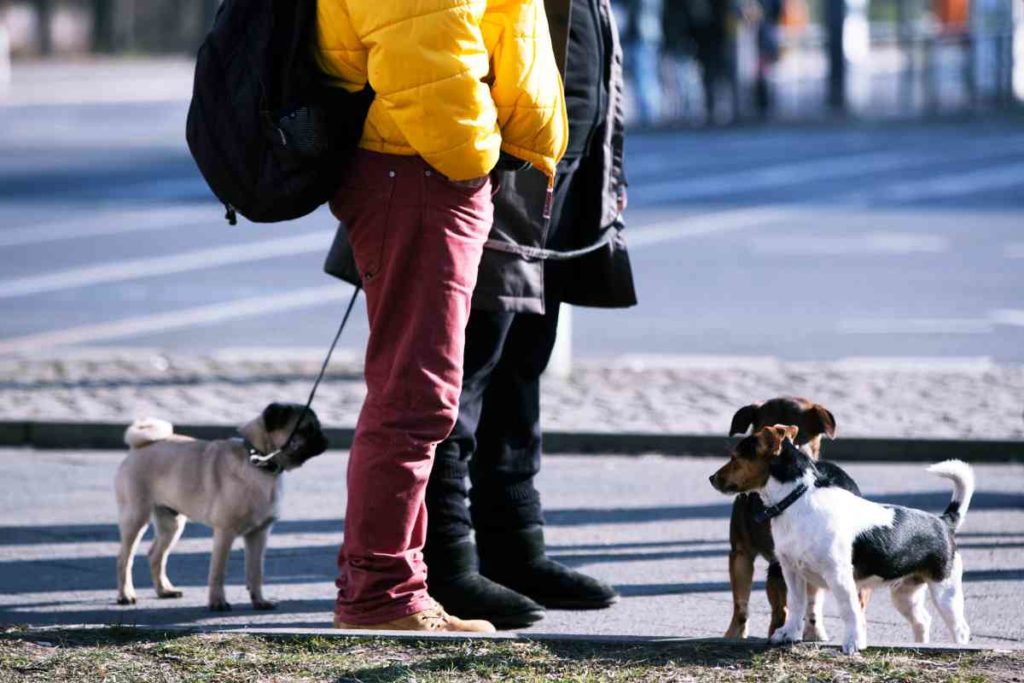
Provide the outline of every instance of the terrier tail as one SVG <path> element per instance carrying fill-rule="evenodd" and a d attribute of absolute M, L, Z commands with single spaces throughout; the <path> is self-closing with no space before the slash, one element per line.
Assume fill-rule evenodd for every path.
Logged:
<path fill-rule="evenodd" d="M 124 436 L 125 443 L 131 448 L 140 448 L 149 444 L 169 438 L 173 433 L 173 425 L 167 421 L 155 418 L 136 419 L 126 430 Z"/>
<path fill-rule="evenodd" d="M 961 525 L 965 516 L 975 489 L 975 478 L 973 470 L 967 463 L 956 459 L 951 459 L 933 465 L 927 468 L 929 472 L 952 481 L 954 490 L 951 502 L 940 516 L 953 532 L 957 531 Z"/>

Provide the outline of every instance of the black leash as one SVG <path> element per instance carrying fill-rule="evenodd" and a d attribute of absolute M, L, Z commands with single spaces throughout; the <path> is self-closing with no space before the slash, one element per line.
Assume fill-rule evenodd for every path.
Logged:
<path fill-rule="evenodd" d="M 280 472 L 280 466 L 271 462 L 274 457 L 289 447 L 302 421 L 309 411 L 318 388 L 326 372 L 333 353 L 352 312 L 355 303 L 362 288 L 361 284 L 357 284 L 351 297 L 343 317 L 310 392 L 306 403 L 287 440 L 280 448 L 266 455 L 255 454 L 250 450 L 250 463 L 271 470 L 275 473 Z"/>

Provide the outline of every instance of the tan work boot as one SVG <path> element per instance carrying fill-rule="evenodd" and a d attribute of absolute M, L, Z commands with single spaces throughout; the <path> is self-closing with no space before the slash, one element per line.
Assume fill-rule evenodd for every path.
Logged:
<path fill-rule="evenodd" d="M 395 620 L 369 625 L 351 624 L 340 621 L 335 614 L 333 625 L 336 629 L 369 630 L 421 631 L 448 632 L 490 633 L 497 631 L 490 622 L 483 620 L 463 620 L 446 613 L 439 604 L 433 607 Z"/>

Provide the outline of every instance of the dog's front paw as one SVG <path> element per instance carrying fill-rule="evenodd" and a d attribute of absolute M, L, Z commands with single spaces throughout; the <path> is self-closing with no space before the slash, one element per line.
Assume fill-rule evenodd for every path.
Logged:
<path fill-rule="evenodd" d="M 843 643 L 842 650 L 845 655 L 856 655 L 867 644 L 862 644 L 856 636 L 848 636 Z"/>
<path fill-rule="evenodd" d="M 769 641 L 771 644 L 778 645 L 798 643 L 802 641 L 800 630 L 796 627 L 792 625 L 786 625 L 777 630 L 770 636 Z"/>
<path fill-rule="evenodd" d="M 218 600 L 209 602 L 209 611 L 220 612 L 231 611 L 232 607 L 226 600 L 222 599 Z"/>
<path fill-rule="evenodd" d="M 180 590 L 174 589 L 172 590 L 166 590 L 158 592 L 158 598 L 163 599 L 175 599 L 183 597 L 183 592 Z"/>
<path fill-rule="evenodd" d="M 265 611 L 274 610 L 277 608 L 277 604 L 268 600 L 262 599 L 258 600 L 254 599 L 252 601 L 253 608 L 258 611 Z"/>
<path fill-rule="evenodd" d="M 134 595 L 130 596 L 125 595 L 117 597 L 117 605 L 134 605 L 137 601 Z"/>

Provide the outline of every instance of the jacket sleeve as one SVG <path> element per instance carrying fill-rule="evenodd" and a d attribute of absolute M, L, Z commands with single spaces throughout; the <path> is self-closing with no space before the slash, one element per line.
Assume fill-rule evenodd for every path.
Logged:
<path fill-rule="evenodd" d="M 550 177 L 554 176 L 556 166 L 567 147 L 568 125 L 563 88 L 552 46 L 543 0 L 490 0 L 482 25 L 485 43 L 493 58 L 491 93 L 496 106 L 504 151 L 531 163 Z"/>
<path fill-rule="evenodd" d="M 501 140 L 495 107 L 486 80 L 489 69 L 489 59 L 480 26 L 486 7 L 485 0 L 349 0 L 348 7 L 352 25 L 367 50 L 367 73 L 377 101 L 384 107 L 412 148 L 437 170 L 456 181 L 487 175 L 498 161 Z"/>

